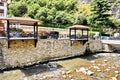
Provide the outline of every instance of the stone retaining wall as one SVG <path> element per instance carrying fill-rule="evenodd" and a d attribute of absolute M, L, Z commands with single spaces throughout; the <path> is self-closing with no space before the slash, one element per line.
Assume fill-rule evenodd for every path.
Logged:
<path fill-rule="evenodd" d="M 82 43 L 77 41 L 75 42 L 74 42 L 73 46 L 70 46 L 70 41 L 67 39 L 63 39 L 59 40 L 51 39 L 38 40 L 37 46 L 36 48 L 34 47 L 29 46 L 21 47 L 13 47 L 8 49 L 7 46 L 7 40 L 3 39 L 1 39 L 0 42 L 2 49 L 1 48 L 2 52 L 2 55 L 4 60 L 3 60 L 5 68 L 7 67 L 7 68 L 20 66 L 31 65 L 35 63 L 36 63 L 52 60 L 64 58 L 76 56 L 81 55 L 83 55 L 88 47 L 90 47 L 89 49 L 94 52 L 102 49 L 102 45 L 100 41 L 90 41 L 88 42 L 84 45 L 80 44 Z M 16 42 L 18 41 L 14 42 L 15 44 L 19 42 Z M 1 65 L 0 67 L 1 69 Z M 29 42 L 30 44 L 30 41 Z"/>

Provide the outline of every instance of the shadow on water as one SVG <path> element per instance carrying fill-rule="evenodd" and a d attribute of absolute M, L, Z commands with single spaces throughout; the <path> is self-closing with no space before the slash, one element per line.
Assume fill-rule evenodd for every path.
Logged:
<path fill-rule="evenodd" d="M 62 68 L 62 66 L 57 64 L 56 62 L 47 62 L 49 63 L 37 64 L 36 65 L 23 68 L 21 70 L 26 76 L 30 76 L 36 74 L 34 75 L 46 72 L 54 71 L 60 68 Z"/>
<path fill-rule="evenodd" d="M 74 59 L 79 58 L 91 61 L 91 60 L 98 59 L 103 57 L 105 56 L 100 56 L 96 55 L 101 53 L 99 53 L 95 53 L 93 54 L 89 54 L 78 56 L 66 58 L 54 60 L 50 60 L 49 62 L 41 63 L 30 66 L 29 66 L 22 68 L 21 67 L 21 71 L 27 76 L 30 76 L 36 74 L 34 75 L 46 72 L 55 71 L 58 69 L 63 68 L 63 67 L 56 62 L 61 61 L 62 61 Z"/>
<path fill-rule="evenodd" d="M 51 62 L 44 62 L 35 64 L 28 66 L 21 67 L 9 68 L 2 70 L 0 70 L 0 74 L 5 72 L 6 71 L 12 71 L 17 70 L 21 70 L 22 72 L 23 74 L 24 72 L 25 76 L 31 76 L 35 74 L 37 75 L 38 74 L 46 72 L 54 71 L 58 69 L 62 68 L 62 66 L 57 64 L 58 63 L 54 62 L 50 61 Z"/>
<path fill-rule="evenodd" d="M 80 56 L 78 57 L 84 59 L 91 61 L 92 60 L 98 59 L 103 57 L 105 56 L 99 56 L 97 55 L 101 53 L 94 53 L 92 54 L 88 54 Z"/>

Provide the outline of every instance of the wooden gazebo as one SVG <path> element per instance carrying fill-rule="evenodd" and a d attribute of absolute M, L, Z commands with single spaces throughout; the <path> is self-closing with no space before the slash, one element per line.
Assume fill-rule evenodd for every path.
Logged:
<path fill-rule="evenodd" d="M 10 41 L 13 40 L 29 40 L 30 39 L 34 40 L 34 45 L 36 48 L 38 34 L 38 24 L 42 23 L 42 21 L 37 20 L 29 18 L 13 17 L 9 18 L 0 18 L 0 22 L 1 21 L 5 24 L 7 24 L 7 31 L 6 35 L 8 43 L 8 48 L 10 48 Z M 11 37 L 10 34 L 10 25 L 12 25 L 13 24 L 18 24 L 22 25 L 33 26 L 33 36 L 23 37 L 22 36 L 16 37 Z"/>
<path fill-rule="evenodd" d="M 74 26 L 70 26 L 69 29 L 69 36 L 71 45 L 72 45 L 73 41 L 83 41 L 84 44 L 87 40 L 88 42 L 88 37 L 89 27 L 81 25 L 72 25 Z M 81 33 L 77 34 L 77 31 L 81 31 Z M 72 33 L 73 30 L 73 35 Z M 85 33 L 85 31 L 86 31 L 86 32 Z"/>

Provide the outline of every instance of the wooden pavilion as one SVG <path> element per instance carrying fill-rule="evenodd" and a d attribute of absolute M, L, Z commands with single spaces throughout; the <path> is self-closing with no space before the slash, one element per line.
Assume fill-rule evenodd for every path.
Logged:
<path fill-rule="evenodd" d="M 10 48 L 10 41 L 13 40 L 27 40 L 31 39 L 35 42 L 34 43 L 35 48 L 37 43 L 38 37 L 38 24 L 42 23 L 42 21 L 37 20 L 29 18 L 13 17 L 9 18 L 0 18 L 0 21 L 4 22 L 2 23 L 7 23 L 7 28 L 6 35 L 8 44 L 8 48 Z M 33 29 L 32 36 L 20 36 L 24 34 L 22 33 L 20 33 L 20 35 L 16 37 L 17 36 L 11 36 L 11 30 L 10 32 L 11 28 L 10 30 L 11 25 L 14 25 L 12 24 L 16 25 L 17 24 L 31 26 L 29 27 L 33 26 Z"/>
<path fill-rule="evenodd" d="M 69 33 L 70 43 L 72 47 L 73 40 L 74 41 L 83 41 L 83 45 L 87 40 L 88 42 L 88 36 L 89 32 L 88 34 L 89 30 L 89 27 L 81 25 L 72 25 L 74 26 L 70 26 L 69 29 Z M 80 31 L 79 33 L 77 32 Z"/>

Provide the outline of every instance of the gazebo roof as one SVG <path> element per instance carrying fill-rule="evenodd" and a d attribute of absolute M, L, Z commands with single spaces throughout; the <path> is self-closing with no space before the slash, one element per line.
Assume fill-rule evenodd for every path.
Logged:
<path fill-rule="evenodd" d="M 40 24 L 43 23 L 42 21 L 33 19 L 32 18 L 28 18 L 18 17 L 11 17 L 9 18 L 0 18 L 0 20 L 4 20 L 2 21 L 7 20 L 9 20 L 10 23 L 16 23 L 29 24 L 33 24 L 37 22 Z"/>
<path fill-rule="evenodd" d="M 86 26 L 80 25 L 75 25 L 68 27 L 71 29 L 80 29 L 89 30 L 90 28 Z"/>

